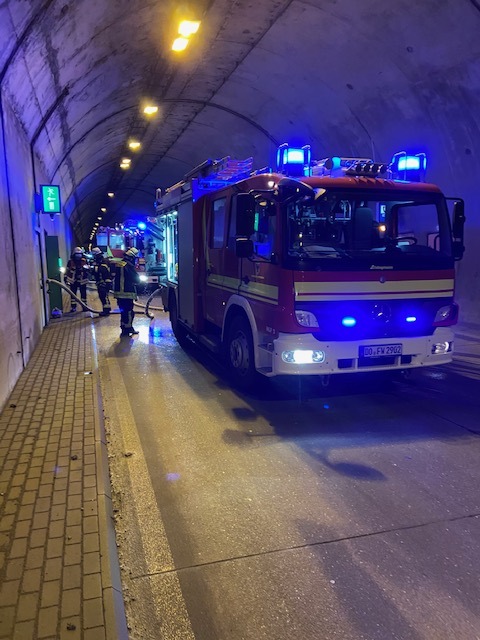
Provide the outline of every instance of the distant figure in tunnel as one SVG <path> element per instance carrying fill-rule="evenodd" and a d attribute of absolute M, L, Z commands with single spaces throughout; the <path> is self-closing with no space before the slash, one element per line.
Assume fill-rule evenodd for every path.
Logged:
<path fill-rule="evenodd" d="M 123 260 L 115 264 L 115 270 L 113 290 L 113 294 L 116 299 L 121 312 L 121 337 L 128 337 L 139 333 L 133 327 L 133 321 L 135 314 L 133 310 L 134 302 L 137 298 L 137 291 L 136 287 L 139 282 L 138 274 L 134 267 L 139 253 L 138 249 L 132 247 L 124 252 Z"/>
<path fill-rule="evenodd" d="M 75 247 L 66 265 L 65 278 L 65 282 L 69 287 L 73 295 L 76 295 L 79 289 L 82 302 L 86 307 L 87 300 L 88 265 L 82 249 L 79 247 Z M 71 305 L 70 312 L 72 313 L 77 310 L 77 300 L 71 295 Z"/>
<path fill-rule="evenodd" d="M 92 252 L 94 262 L 93 267 L 93 274 L 96 282 L 98 295 L 102 305 L 102 311 L 101 315 L 105 316 L 109 314 L 111 310 L 111 306 L 109 296 L 109 292 L 112 286 L 112 274 L 110 262 L 105 258 L 103 253 L 100 248 L 95 247 Z"/>

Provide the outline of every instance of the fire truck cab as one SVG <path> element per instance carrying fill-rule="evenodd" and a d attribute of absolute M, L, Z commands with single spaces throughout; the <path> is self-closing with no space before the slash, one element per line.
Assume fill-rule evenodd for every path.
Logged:
<path fill-rule="evenodd" d="M 192 338 L 225 358 L 235 385 L 247 389 L 259 374 L 269 377 L 279 375 L 321 375 L 374 371 L 400 370 L 447 363 L 452 360 L 453 326 L 457 321 L 458 308 L 454 300 L 455 261 L 463 256 L 464 203 L 460 198 L 446 199 L 438 187 L 419 181 L 427 167 L 425 155 L 396 154 L 390 164 L 378 164 L 367 158 L 329 158 L 311 162 L 309 146 L 295 150 L 283 144 L 278 150 L 277 171 L 252 172 L 252 159 L 237 162 L 227 158 L 203 163 L 164 193 L 157 189 L 156 215 L 163 227 L 166 274 L 163 303 L 170 316 L 173 331 L 180 345 L 187 346 Z"/>

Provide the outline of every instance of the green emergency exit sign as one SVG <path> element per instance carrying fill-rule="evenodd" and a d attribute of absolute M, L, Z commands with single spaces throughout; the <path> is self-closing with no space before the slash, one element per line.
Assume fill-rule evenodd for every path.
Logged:
<path fill-rule="evenodd" d="M 60 190 L 59 186 L 55 185 L 40 185 L 41 194 L 41 205 L 43 213 L 49 213 L 53 214 L 57 213 L 61 213 Z"/>

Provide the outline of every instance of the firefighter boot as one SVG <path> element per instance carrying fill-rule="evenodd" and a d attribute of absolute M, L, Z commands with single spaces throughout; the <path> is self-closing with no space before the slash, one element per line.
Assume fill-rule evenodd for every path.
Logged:
<path fill-rule="evenodd" d="M 77 307 L 76 303 L 73 303 L 72 301 L 71 306 L 69 313 L 75 313 L 77 309 Z"/>
<path fill-rule="evenodd" d="M 124 327 L 123 329 L 122 327 L 121 337 L 129 336 L 128 337 L 135 335 L 138 335 L 139 332 L 132 327 Z"/>

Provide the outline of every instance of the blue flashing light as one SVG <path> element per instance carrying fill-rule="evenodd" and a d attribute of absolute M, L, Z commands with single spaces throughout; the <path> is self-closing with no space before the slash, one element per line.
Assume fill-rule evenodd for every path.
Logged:
<path fill-rule="evenodd" d="M 346 327 L 354 327 L 356 324 L 357 323 L 356 319 L 350 316 L 347 316 L 342 319 L 342 325 Z"/>
<path fill-rule="evenodd" d="M 391 168 L 397 179 L 399 178 L 407 180 L 423 180 L 426 171 L 427 163 L 426 153 L 408 154 L 405 150 L 394 155 L 392 159 Z"/>
<path fill-rule="evenodd" d="M 411 323 L 416 322 L 417 318 L 414 316 L 407 316 L 405 320 L 407 321 L 405 322 Z"/>
<path fill-rule="evenodd" d="M 332 157 L 331 159 L 333 164 L 332 169 L 339 169 L 341 166 L 341 158 L 339 157 Z"/>
<path fill-rule="evenodd" d="M 398 163 L 398 171 L 411 170 L 416 170 L 416 171 L 420 170 L 420 157 L 416 156 L 404 156 L 399 158 Z"/>
<path fill-rule="evenodd" d="M 142 222 L 138 222 L 137 227 L 141 230 L 145 230 L 147 226 L 146 223 Z"/>
<path fill-rule="evenodd" d="M 290 163 L 297 164 L 304 164 L 305 159 L 305 155 L 303 149 L 297 148 L 286 149 L 286 161 L 289 165 Z"/>
<path fill-rule="evenodd" d="M 293 176 L 310 175 L 311 155 L 311 149 L 309 145 L 300 148 L 298 147 L 289 147 L 288 143 L 284 143 L 277 148 L 277 171 Z"/>

